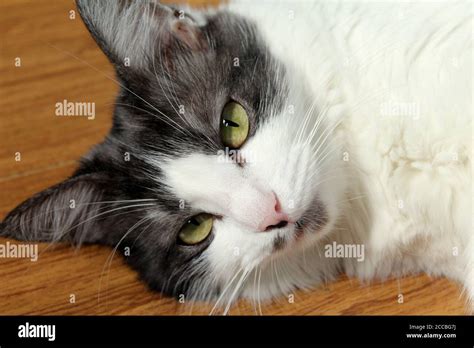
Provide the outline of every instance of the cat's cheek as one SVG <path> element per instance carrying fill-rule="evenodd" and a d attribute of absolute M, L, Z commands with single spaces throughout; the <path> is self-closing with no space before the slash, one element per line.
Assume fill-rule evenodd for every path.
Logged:
<path fill-rule="evenodd" d="M 204 258 L 208 261 L 211 267 L 211 271 L 217 279 L 227 279 L 228 276 L 242 269 L 250 269 L 255 267 L 271 254 L 273 250 L 273 240 L 274 235 L 269 233 L 256 233 L 245 228 L 229 219 L 224 218 L 215 221 L 213 228 L 213 238 L 212 242 L 203 254 Z"/>

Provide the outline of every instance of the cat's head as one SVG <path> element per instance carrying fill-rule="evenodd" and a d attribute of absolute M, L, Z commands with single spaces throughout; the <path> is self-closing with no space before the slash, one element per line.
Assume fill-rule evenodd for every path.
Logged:
<path fill-rule="evenodd" d="M 51 241 L 68 240 L 78 243 L 99 243 L 111 245 L 123 252 L 128 261 L 153 288 L 172 294 L 183 294 L 204 298 L 223 292 L 234 277 L 265 268 L 269 262 L 300 254 L 329 230 L 339 215 L 338 205 L 344 186 L 337 174 L 340 169 L 340 149 L 333 139 L 332 124 L 326 116 L 324 105 L 317 105 L 302 73 L 294 66 L 276 57 L 259 31 L 257 24 L 225 10 L 201 11 L 168 7 L 151 1 L 80 0 L 77 4 L 82 17 L 92 35 L 115 67 L 121 87 L 115 109 L 113 127 L 106 139 L 83 158 L 80 167 L 71 178 L 32 197 L 10 213 L 2 224 L 2 234 L 24 240 Z"/>

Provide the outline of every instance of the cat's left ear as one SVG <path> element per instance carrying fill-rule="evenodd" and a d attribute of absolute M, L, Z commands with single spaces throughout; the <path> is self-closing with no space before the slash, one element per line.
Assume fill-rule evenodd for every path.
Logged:
<path fill-rule="evenodd" d="M 158 1 L 146 0 L 135 1 L 127 0 L 77 0 L 77 6 L 83 20 L 93 37 L 104 52 L 115 65 L 120 76 L 121 67 L 127 67 L 138 70 L 149 67 L 153 64 L 156 57 L 171 60 L 173 56 L 188 52 L 208 50 L 209 46 L 208 40 L 200 27 L 204 25 L 197 15 L 191 15 L 182 10 L 162 5 Z"/>

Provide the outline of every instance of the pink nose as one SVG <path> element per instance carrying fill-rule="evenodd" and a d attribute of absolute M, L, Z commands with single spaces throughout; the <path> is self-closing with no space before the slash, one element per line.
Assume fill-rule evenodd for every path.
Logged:
<path fill-rule="evenodd" d="M 281 209 L 280 203 L 276 195 L 272 191 L 272 196 L 263 208 L 263 218 L 258 225 L 258 230 L 261 232 L 285 227 L 288 223 L 289 217 Z"/>

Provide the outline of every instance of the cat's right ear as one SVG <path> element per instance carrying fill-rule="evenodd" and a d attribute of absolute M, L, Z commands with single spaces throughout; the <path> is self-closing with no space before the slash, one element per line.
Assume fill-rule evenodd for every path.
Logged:
<path fill-rule="evenodd" d="M 129 204 L 122 204 L 124 198 L 120 195 L 120 191 L 114 187 L 118 186 L 109 173 L 93 173 L 74 176 L 29 198 L 10 212 L 0 224 L 0 236 L 33 242 L 49 242 L 68 241 L 74 244 L 91 243 L 103 243 L 114 242 L 116 237 L 125 229 L 134 222 L 134 214 L 128 214 L 132 210 L 126 207 L 131 206 L 136 208 L 140 205 L 147 208 L 149 200 L 136 200 Z M 113 214 L 117 213 L 122 213 L 119 217 Z"/>
<path fill-rule="evenodd" d="M 158 1 L 148 0 L 133 1 L 129 0 L 76 0 L 80 15 L 94 39 L 116 67 L 119 76 L 124 67 L 138 71 L 152 67 L 157 56 L 167 60 L 172 60 L 177 55 L 188 52 L 197 51 L 203 51 L 209 48 L 208 41 L 201 28 L 202 23 L 199 24 L 196 18 L 185 13 L 180 9 L 162 5 Z"/>

